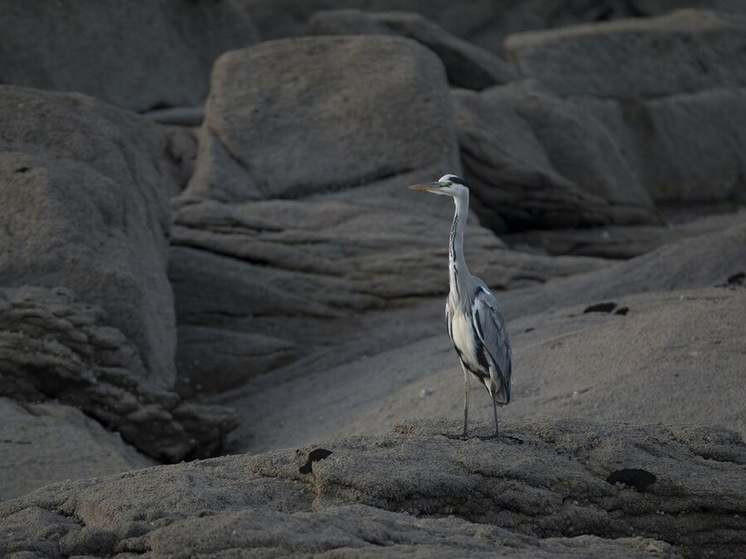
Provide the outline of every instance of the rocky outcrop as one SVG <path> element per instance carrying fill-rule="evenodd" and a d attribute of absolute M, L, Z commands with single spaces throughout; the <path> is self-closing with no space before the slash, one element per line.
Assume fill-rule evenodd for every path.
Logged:
<path fill-rule="evenodd" d="M 120 433 L 124 439 L 149 455 L 165 461 L 177 461 L 188 455 L 208 455 L 221 445 L 223 434 L 235 427 L 235 415 L 226 408 L 200 406 L 185 402 L 174 392 L 147 378 L 144 372 L 146 368 L 139 351 L 119 330 L 107 324 L 106 315 L 100 307 L 75 301 L 70 292 L 60 288 L 24 287 L 15 289 L 0 289 L 0 395 L 24 402 L 54 400 L 77 408 L 107 427 Z"/>
<path fill-rule="evenodd" d="M 746 88 L 715 88 L 692 93 L 685 93 L 652 99 L 633 98 L 620 100 L 593 98 L 575 99 L 574 103 L 600 122 L 610 131 L 625 157 L 657 204 L 693 205 L 698 204 L 738 204 L 746 200 L 746 158 L 741 147 L 742 128 L 740 124 L 746 117 Z"/>
<path fill-rule="evenodd" d="M 157 127 L 141 118 L 82 95 L 48 93 L 3 85 L 0 106 L 3 128 L 0 137 L 0 220 L 0 396 L 35 402 L 52 399 L 77 407 L 152 457 L 174 461 L 193 453 L 208 453 L 220 446 L 223 434 L 234 425 L 232 412 L 221 408 L 204 408 L 183 402 L 174 390 L 176 374 L 174 363 L 176 336 L 172 290 L 166 274 L 169 224 L 168 197 L 173 177 L 165 161 L 166 142 Z"/>
<path fill-rule="evenodd" d="M 587 226 L 611 224 L 652 223 L 657 221 L 652 201 L 612 136 L 602 124 L 572 104 L 557 97 L 529 80 L 488 89 L 480 93 L 463 90 L 453 92 L 454 109 L 465 176 L 474 194 L 475 209 L 482 222 L 497 231 Z"/>
<path fill-rule="evenodd" d="M 170 106 L 201 104 L 207 94 L 210 69 L 215 58 L 226 50 L 247 46 L 259 40 L 252 21 L 234 0 L 215 2 L 193 2 L 181 0 L 138 5 L 106 0 L 90 5 L 73 3 L 47 4 L 30 2 L 0 5 L 0 17 L 3 32 L 0 41 L 0 57 L 3 61 L 1 82 L 40 89 L 82 92 L 127 109 L 139 111 Z"/>
<path fill-rule="evenodd" d="M 405 423 L 386 436 L 351 438 L 252 456 L 237 456 L 148 469 L 106 478 L 56 484 L 0 505 L 0 552 L 37 552 L 52 557 L 86 554 L 104 555 L 132 553 L 162 555 L 218 554 L 241 548 L 270 558 L 343 552 L 346 556 L 406 556 L 426 550 L 433 558 L 469 554 L 474 556 L 557 557 L 674 557 L 677 551 L 691 557 L 737 557 L 746 542 L 744 522 L 746 448 L 741 438 L 728 430 L 678 426 L 611 424 L 573 421 L 506 422 L 505 436 L 497 440 L 457 440 L 441 435 L 458 427 L 446 422 Z"/>
<path fill-rule="evenodd" d="M 717 88 L 739 88 L 746 85 L 746 62 L 739 54 L 746 45 L 746 21 L 743 17 L 700 10 L 680 10 L 660 17 L 627 19 L 601 24 L 578 25 L 562 29 L 517 33 L 505 40 L 506 57 L 512 61 L 522 76 L 538 79 L 555 93 L 562 96 L 579 95 L 607 98 L 653 98 Z"/>
<path fill-rule="evenodd" d="M 570 279 L 559 278 L 538 289 L 530 288 L 516 294 L 516 305 L 525 313 L 554 309 L 578 303 L 596 301 L 638 293 L 672 291 L 726 284 L 729 278 L 746 271 L 746 224 L 742 222 L 725 229 L 667 244 L 645 255 Z"/>
<path fill-rule="evenodd" d="M 616 19 L 662 15 L 673 9 L 686 7 L 717 10 L 729 14 L 746 14 L 746 9 L 740 0 L 614 0 L 601 3 L 593 0 L 547 2 L 536 0 L 517 3 L 472 1 L 465 5 L 444 0 L 308 0 L 300 4 L 292 0 L 238 0 L 254 19 L 264 39 L 302 35 L 307 32 L 309 20 L 321 10 L 356 8 L 374 13 L 395 10 L 419 13 L 455 35 L 498 54 L 502 54 L 503 43 L 508 34 L 533 30 L 560 28 L 583 23 L 604 22 Z"/>
<path fill-rule="evenodd" d="M 0 286 L 19 287 L 26 285 L 69 288 L 86 302 L 101 306 L 109 316 L 110 324 L 122 332 L 139 351 L 144 367 L 135 374 L 163 387 L 173 386 L 175 375 L 174 365 L 175 329 L 172 292 L 166 275 L 169 222 L 168 194 L 171 175 L 164 163 L 166 145 L 157 127 L 143 119 L 86 96 L 49 93 L 10 86 L 0 86 L 0 118 L 3 123 L 0 139 L 0 221 Z"/>
<path fill-rule="evenodd" d="M 746 64 L 739 54 L 746 43 L 746 20 L 743 16 L 699 10 L 680 10 L 661 17 L 623 20 L 605 24 L 585 25 L 556 30 L 517 33 L 505 41 L 506 55 L 524 77 L 536 79 L 555 94 L 566 98 L 588 117 L 601 122 L 636 176 L 657 203 L 736 202 L 746 199 L 746 161 L 743 155 L 740 123 L 746 114 Z"/>
<path fill-rule="evenodd" d="M 369 13 L 359 10 L 350 9 L 317 12 L 310 20 L 308 26 L 308 33 L 312 35 L 351 35 L 356 34 L 373 35 L 397 35 L 411 38 L 425 45 L 438 55 L 445 67 L 449 82 L 456 87 L 479 90 L 513 81 L 518 77 L 514 69 L 497 56 L 466 41 L 455 37 L 436 24 L 419 14 L 408 12 L 389 12 Z"/>

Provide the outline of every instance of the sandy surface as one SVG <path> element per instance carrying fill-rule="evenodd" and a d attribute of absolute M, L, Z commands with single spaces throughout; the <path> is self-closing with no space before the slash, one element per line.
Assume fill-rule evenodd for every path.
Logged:
<path fill-rule="evenodd" d="M 719 424 L 746 434 L 743 375 L 746 370 L 746 320 L 746 289 L 710 288 L 669 293 L 650 293 L 613 299 L 618 308 L 628 308 L 627 314 L 585 313 L 586 304 L 516 318 L 509 322 L 514 349 L 513 402 L 499 411 L 504 418 L 569 417 L 639 422 Z M 408 323 L 406 310 L 399 311 L 389 324 L 375 327 L 366 335 L 370 347 L 356 354 L 350 347 L 344 362 L 329 367 L 325 355 L 316 355 L 270 376 L 261 377 L 242 389 L 220 398 L 220 402 L 234 405 L 239 410 L 241 427 L 233 434 L 235 450 L 253 452 L 300 445 L 344 435 L 385 433 L 403 419 L 442 417 L 459 420 L 463 403 L 463 378 L 443 325 L 440 302 L 433 302 L 412 312 Z M 474 386 L 471 413 L 477 432 L 491 430 L 491 403 L 484 389 Z M 408 335 L 421 338 L 412 341 L 400 335 L 405 324 Z"/>

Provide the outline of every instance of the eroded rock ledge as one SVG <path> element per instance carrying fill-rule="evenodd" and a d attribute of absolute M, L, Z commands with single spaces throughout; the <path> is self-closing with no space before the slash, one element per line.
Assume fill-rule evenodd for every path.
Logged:
<path fill-rule="evenodd" d="M 26 287 L 17 288 L 0 288 L 0 395 L 20 401 L 38 402 L 52 400 L 77 407 L 106 426 L 120 432 L 123 438 L 145 453 L 162 460 L 177 461 L 190 454 L 207 455 L 220 444 L 221 434 L 235 427 L 235 415 L 231 410 L 217 406 L 202 406 L 182 401 L 178 395 L 145 378 L 143 360 L 136 346 L 118 329 L 108 325 L 105 312 L 99 306 L 77 302 L 71 291 L 64 288 Z"/>
<path fill-rule="evenodd" d="M 316 556 L 399 557 L 425 553 L 432 557 L 493 556 L 496 551 L 511 557 L 678 557 L 737 557 L 746 544 L 746 446 L 738 434 L 724 429 L 693 426 L 611 424 L 576 419 L 504 423 L 504 437 L 498 440 L 455 440 L 441 434 L 459 431 L 455 423 L 440 421 L 409 422 L 380 437 L 360 436 L 324 442 L 317 446 L 275 451 L 253 456 L 239 455 L 134 471 L 110 477 L 53 484 L 0 506 L 0 553 L 36 552 L 52 558 L 81 554 L 185 556 L 197 554 L 274 557 Z M 309 463 L 309 454 L 320 447 L 326 449 L 325 457 Z M 640 471 L 645 483 L 638 483 L 628 471 Z"/>

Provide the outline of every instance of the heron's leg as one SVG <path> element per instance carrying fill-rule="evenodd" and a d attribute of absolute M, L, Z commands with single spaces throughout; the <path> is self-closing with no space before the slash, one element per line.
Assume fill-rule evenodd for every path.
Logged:
<path fill-rule="evenodd" d="M 462 367 L 464 375 L 464 424 L 462 437 L 465 438 L 468 436 L 468 406 L 470 387 L 470 380 L 469 373 L 462 363 Z"/>
<path fill-rule="evenodd" d="M 493 396 L 492 400 L 494 417 L 495 427 L 495 432 L 494 436 L 497 438 L 499 435 L 498 422 L 497 409 L 497 405 L 496 400 Z"/>

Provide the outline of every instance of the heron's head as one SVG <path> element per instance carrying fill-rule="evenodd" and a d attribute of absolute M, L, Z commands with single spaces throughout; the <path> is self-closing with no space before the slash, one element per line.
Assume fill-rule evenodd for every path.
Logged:
<path fill-rule="evenodd" d="M 435 182 L 416 184 L 409 186 L 410 189 L 418 190 L 422 190 L 436 194 L 445 195 L 456 197 L 468 190 L 462 178 L 452 174 L 446 174 L 437 181 Z"/>

